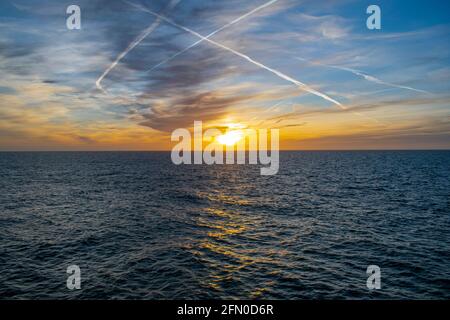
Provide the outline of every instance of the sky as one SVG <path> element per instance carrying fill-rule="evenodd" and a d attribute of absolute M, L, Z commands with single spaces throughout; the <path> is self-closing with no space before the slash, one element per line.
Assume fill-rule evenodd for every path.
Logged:
<path fill-rule="evenodd" d="M 381 1 L 223 0 L 168 0 L 164 1 L 146 0 L 108 1 L 104 0 L 40 1 L 6 0 L 0 2 L 0 150 L 170 150 L 174 144 L 169 138 L 176 128 L 192 128 L 194 121 L 202 121 L 205 128 L 216 127 L 224 130 L 233 125 L 255 129 L 280 129 L 280 148 L 288 150 L 383 149 L 450 149 L 450 2 L 438 0 L 420 1 Z M 67 7 L 76 3 L 81 9 L 81 30 L 70 30 L 66 27 Z M 381 9 L 381 30 L 370 30 L 366 27 L 367 7 L 376 3 Z"/>

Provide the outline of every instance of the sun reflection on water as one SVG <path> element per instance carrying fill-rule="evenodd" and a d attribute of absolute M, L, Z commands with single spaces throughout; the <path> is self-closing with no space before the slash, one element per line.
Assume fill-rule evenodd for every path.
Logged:
<path fill-rule="evenodd" d="M 254 230 L 262 222 L 257 217 L 245 214 L 237 210 L 222 209 L 224 205 L 234 205 L 242 210 L 242 206 L 249 205 L 250 201 L 244 201 L 237 196 L 221 194 L 208 194 L 207 198 L 211 198 L 212 205 L 203 209 L 200 216 L 196 220 L 196 224 L 205 231 L 200 241 L 191 249 L 193 254 L 197 256 L 200 262 L 207 267 L 207 273 L 201 281 L 203 286 L 218 291 L 223 291 L 233 287 L 239 287 L 246 282 L 242 277 L 248 277 L 252 269 L 258 269 L 260 264 L 269 265 L 275 264 L 274 258 L 277 253 L 271 252 L 263 252 L 255 239 Z M 258 297 L 264 295 L 274 283 L 270 281 L 266 281 L 253 288 L 247 288 L 249 297 Z M 246 243 L 245 247 L 241 243 Z"/>

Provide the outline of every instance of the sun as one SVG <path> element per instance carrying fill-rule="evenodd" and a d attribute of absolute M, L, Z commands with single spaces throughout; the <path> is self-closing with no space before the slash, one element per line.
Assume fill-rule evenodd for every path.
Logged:
<path fill-rule="evenodd" d="M 221 144 L 225 145 L 230 146 L 234 145 L 243 138 L 243 132 L 240 130 L 232 130 L 234 131 L 229 131 L 222 135 L 217 136 L 216 140 Z"/>

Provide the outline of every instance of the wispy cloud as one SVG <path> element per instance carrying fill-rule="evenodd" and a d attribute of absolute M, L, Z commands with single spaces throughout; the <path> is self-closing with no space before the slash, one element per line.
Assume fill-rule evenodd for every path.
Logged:
<path fill-rule="evenodd" d="M 342 109 L 346 109 L 341 103 L 325 94 L 316 90 L 305 84 L 285 74 L 280 71 L 267 66 L 244 54 L 224 45 L 212 40 L 205 37 L 194 31 L 171 20 L 153 11 L 138 5 L 125 1 L 128 3 L 163 20 L 168 23 L 189 33 L 199 38 L 234 54 L 263 69 L 264 69 L 291 83 L 296 85 L 303 90 L 317 96 L 322 98 L 336 105 Z"/>
<path fill-rule="evenodd" d="M 313 61 L 308 60 L 300 57 L 296 57 L 296 59 L 316 65 L 327 67 L 349 72 L 355 75 L 359 76 L 368 81 L 383 85 L 389 86 L 391 87 L 409 90 L 421 93 L 425 93 L 430 94 L 430 92 L 423 90 L 422 90 L 407 86 L 395 84 L 381 80 L 375 77 L 358 70 L 346 67 L 331 65 L 324 64 L 319 62 Z"/>
<path fill-rule="evenodd" d="M 273 4 L 279 0 L 271 0 L 243 15 L 237 18 L 218 29 L 217 29 L 209 34 L 203 38 L 195 42 L 184 49 L 180 51 L 179 51 L 167 59 L 155 65 L 147 71 L 149 71 L 150 72 L 159 67 L 171 61 L 180 55 L 184 53 L 193 48 L 205 40 L 210 38 L 216 34 L 237 23 L 255 13 Z"/>
<path fill-rule="evenodd" d="M 138 45 L 160 25 L 161 19 L 157 18 L 149 27 L 142 31 L 140 35 L 130 43 L 126 49 L 118 55 L 118 56 L 114 61 L 103 73 L 96 81 L 96 87 L 103 92 L 106 93 L 105 89 L 101 86 L 101 82 L 116 65 L 134 48 Z M 182 0 L 171 0 L 164 11 L 167 11 L 172 9 Z"/>

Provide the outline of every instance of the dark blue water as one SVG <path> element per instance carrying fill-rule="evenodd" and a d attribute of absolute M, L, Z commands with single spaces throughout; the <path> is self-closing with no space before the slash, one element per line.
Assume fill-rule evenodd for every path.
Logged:
<path fill-rule="evenodd" d="M 280 173 L 275 176 L 260 176 L 258 166 L 228 165 L 172 165 L 169 153 L 0 153 L 0 298 L 108 298 L 153 299 L 195 298 L 356 299 L 450 299 L 450 152 L 441 151 L 405 152 L 285 152 L 281 154 Z M 71 291 L 66 288 L 66 267 L 74 263 L 81 267 L 82 289 Z M 370 292 L 366 286 L 366 267 L 372 264 L 380 266 L 382 289 Z"/>

